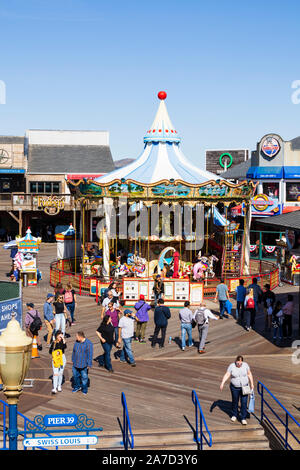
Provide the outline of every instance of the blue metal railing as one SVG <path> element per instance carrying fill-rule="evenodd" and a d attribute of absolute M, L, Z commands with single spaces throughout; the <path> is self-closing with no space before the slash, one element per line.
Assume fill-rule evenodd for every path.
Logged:
<path fill-rule="evenodd" d="M 209 430 L 208 429 L 200 403 L 197 394 L 195 390 L 193 390 L 192 393 L 192 400 L 195 407 L 195 440 L 200 448 L 200 450 L 203 450 L 203 440 L 206 440 L 205 441 L 210 448 L 212 445 L 212 436 Z M 205 432 L 206 431 L 208 438 L 206 437 Z M 202 428 L 204 427 L 205 429 Z"/>
<path fill-rule="evenodd" d="M 42 428 L 38 428 L 35 423 L 19 412 L 17 412 L 17 417 L 23 419 L 23 430 L 18 430 L 18 435 L 22 435 L 26 439 L 29 435 L 34 438 L 36 434 L 41 434 L 39 433 L 45 434 L 49 437 L 53 437 L 50 433 L 45 432 Z M 8 450 L 10 446 L 7 446 L 8 436 L 9 429 L 6 426 L 6 422 L 8 414 L 7 413 L 9 406 L 5 401 L 0 400 L 0 407 L 2 403 L 2 411 L 0 411 L 0 416 L 2 416 L 3 430 L 3 447 L 0 448 L 0 450 Z M 35 426 L 36 430 L 37 431 L 33 431 L 27 428 L 30 425 Z M 40 447 L 35 448 L 42 450 L 47 450 L 46 448 Z M 25 451 L 27 449 L 24 447 Z M 58 448 L 56 446 L 56 451 Z"/>
<path fill-rule="evenodd" d="M 122 446 L 123 444 L 125 450 L 128 450 L 129 446 L 132 450 L 134 447 L 134 438 L 131 427 L 127 405 L 126 398 L 124 392 L 122 392 L 121 397 L 121 401 L 123 408 L 123 424 L 122 431 L 123 437 Z"/>
<path fill-rule="evenodd" d="M 289 412 L 271 392 L 267 388 L 262 382 L 258 382 L 257 387 L 257 391 L 261 398 L 261 411 L 260 422 L 266 421 L 270 426 L 274 432 L 277 437 L 283 442 L 284 448 L 289 450 L 293 450 L 292 446 L 289 443 L 289 437 L 292 436 L 298 444 L 300 444 L 300 440 L 294 433 L 289 426 L 293 425 L 297 428 L 298 427 L 300 433 L 300 424 Z M 278 404 L 280 408 L 284 413 L 284 419 L 282 419 L 269 403 L 265 397 L 266 393 Z M 265 406 L 283 426 L 284 430 L 284 436 L 280 431 L 277 426 L 271 420 L 267 415 L 265 411 Z"/>

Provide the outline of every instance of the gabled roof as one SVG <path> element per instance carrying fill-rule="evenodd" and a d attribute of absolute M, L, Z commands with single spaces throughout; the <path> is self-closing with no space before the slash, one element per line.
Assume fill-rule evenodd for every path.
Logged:
<path fill-rule="evenodd" d="M 71 173 L 81 173 L 86 171 L 88 173 L 95 173 L 110 172 L 114 170 L 114 164 L 109 146 L 83 145 L 29 145 L 28 150 L 28 173 L 41 173 L 45 174 L 50 173 L 62 174 Z"/>
<path fill-rule="evenodd" d="M 237 180 L 246 179 L 247 172 L 248 170 L 251 166 L 251 159 L 249 159 L 232 167 L 225 172 L 221 173 L 221 176 L 226 179 L 232 179 Z"/>

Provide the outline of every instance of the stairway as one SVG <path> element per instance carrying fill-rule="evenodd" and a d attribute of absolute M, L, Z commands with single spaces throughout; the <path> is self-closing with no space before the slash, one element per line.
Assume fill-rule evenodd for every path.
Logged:
<path fill-rule="evenodd" d="M 234 240 L 233 235 L 228 234 L 225 238 L 225 246 L 223 251 L 222 260 L 222 278 L 231 277 L 239 277 L 241 270 L 241 255 L 240 251 L 234 250 Z"/>
<path fill-rule="evenodd" d="M 270 450 L 269 442 L 264 433 L 264 429 L 260 425 L 254 424 L 242 428 L 234 429 L 234 425 L 211 431 L 213 444 L 210 449 L 205 443 L 204 450 Z M 193 450 L 197 451 L 197 445 L 193 440 L 193 431 L 172 428 L 167 429 L 134 431 L 134 450 Z M 103 432 L 95 448 L 100 450 L 120 450 L 124 448 L 121 444 L 122 436 L 119 432 Z"/>

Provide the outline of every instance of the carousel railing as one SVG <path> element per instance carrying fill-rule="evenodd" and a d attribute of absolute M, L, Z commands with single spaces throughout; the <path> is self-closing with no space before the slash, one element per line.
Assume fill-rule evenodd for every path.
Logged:
<path fill-rule="evenodd" d="M 76 293 L 80 295 L 89 295 L 91 279 L 95 279 L 99 281 L 107 284 L 107 280 L 95 275 L 84 275 L 80 272 L 75 272 L 75 258 L 69 258 L 71 259 L 57 260 L 53 261 L 50 265 L 50 285 L 54 287 L 59 281 L 64 285 L 70 282 Z M 278 286 L 279 282 L 279 275 L 277 266 L 275 264 L 268 261 L 256 260 L 250 260 L 250 269 L 251 275 L 244 275 L 237 278 L 225 278 L 225 282 L 229 289 L 229 291 L 233 293 L 237 284 L 237 279 L 244 279 L 244 286 L 247 287 L 253 282 L 253 278 L 257 278 L 259 287 L 263 288 L 265 284 L 270 284 L 271 290 Z M 204 287 L 204 298 L 209 299 L 215 297 L 216 292 L 216 288 L 220 281 L 217 277 L 212 279 L 202 280 Z M 81 258 L 76 258 L 76 266 L 79 270 L 81 262 Z M 100 296 L 100 291 L 97 290 L 96 297 Z M 191 283 L 197 282 L 191 279 Z"/>

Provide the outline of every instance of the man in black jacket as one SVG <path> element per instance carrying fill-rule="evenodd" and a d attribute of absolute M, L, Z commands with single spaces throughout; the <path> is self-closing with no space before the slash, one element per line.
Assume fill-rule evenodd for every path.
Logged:
<path fill-rule="evenodd" d="M 164 305 L 164 300 L 160 298 L 159 300 L 158 298 L 158 305 L 155 309 L 154 314 L 154 318 L 155 328 L 152 340 L 152 345 L 151 345 L 154 349 L 157 339 L 158 335 L 161 329 L 161 343 L 159 347 L 162 348 L 164 347 L 167 326 L 168 324 L 168 319 L 171 318 L 171 313 L 169 308 Z"/>

